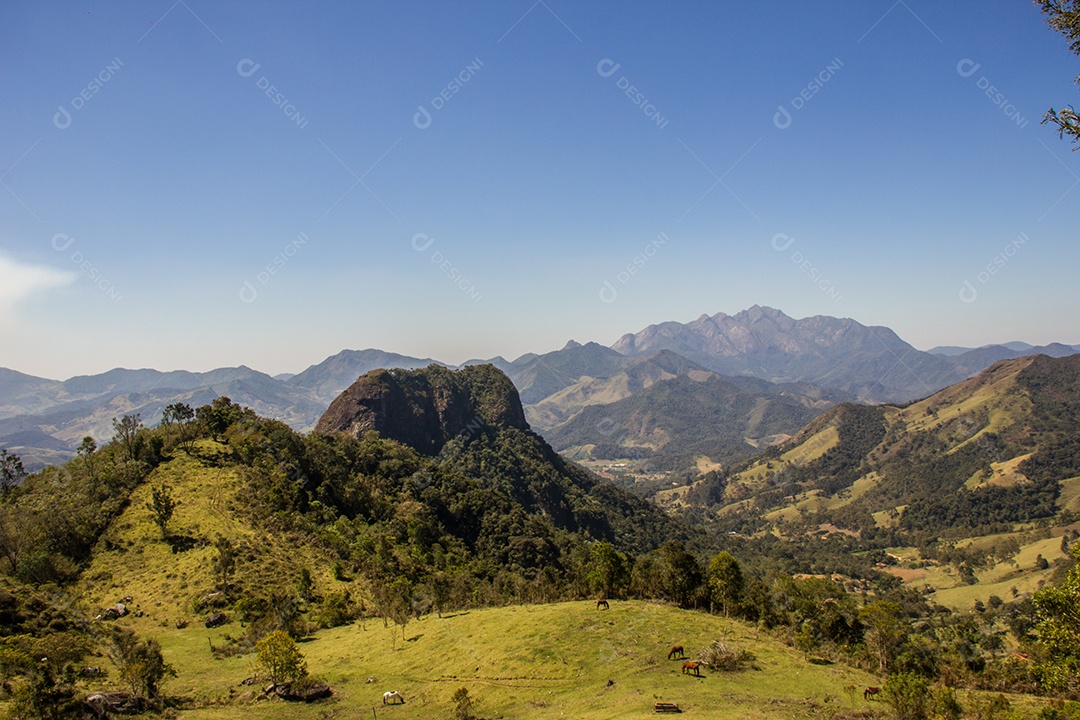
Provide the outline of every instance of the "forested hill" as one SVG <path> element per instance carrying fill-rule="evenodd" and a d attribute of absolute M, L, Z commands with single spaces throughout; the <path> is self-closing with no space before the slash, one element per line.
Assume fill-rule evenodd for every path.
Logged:
<path fill-rule="evenodd" d="M 979 375 L 906 406 L 864 407 L 843 405 L 823 413 L 793 439 L 724 476 L 714 475 L 701 483 L 688 497 L 724 507 L 728 523 L 739 517 L 746 528 L 780 524 L 789 532 L 817 532 L 827 526 L 859 533 L 863 538 L 883 537 L 891 545 L 919 544 L 923 539 L 943 534 L 955 537 L 1010 529 L 1014 524 L 1053 518 L 1060 513 L 1065 523 L 1077 509 L 1068 503 L 1080 475 L 1080 355 L 1061 358 L 1037 356 L 999 362 Z"/>
<path fill-rule="evenodd" d="M 485 492 L 493 492 L 513 503 L 503 509 L 509 517 L 525 512 L 535 522 L 569 532 L 583 532 L 587 537 L 613 542 L 637 550 L 648 550 L 677 535 L 672 522 L 652 505 L 602 482 L 598 478 L 561 457 L 527 425 L 517 390 L 506 375 L 492 365 L 476 365 L 453 371 L 436 364 L 420 370 L 378 370 L 364 375 L 333 401 L 315 429 L 317 434 L 362 440 L 370 431 L 399 442 L 423 456 L 433 457 L 437 468 L 471 478 Z M 548 533 L 537 526 L 535 542 L 541 543 Z M 439 502 L 460 503 L 460 499 L 442 498 Z"/>

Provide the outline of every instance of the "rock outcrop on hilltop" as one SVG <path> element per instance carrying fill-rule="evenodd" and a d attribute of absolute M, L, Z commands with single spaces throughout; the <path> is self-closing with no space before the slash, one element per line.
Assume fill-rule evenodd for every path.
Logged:
<path fill-rule="evenodd" d="M 462 434 L 475 432 L 483 427 L 529 429 L 517 390 L 507 376 L 492 365 L 475 365 L 454 371 L 435 364 L 419 370 L 374 370 L 362 376 L 333 401 L 317 423 L 315 431 L 322 434 L 345 432 L 358 438 L 373 430 L 385 437 L 399 441 L 426 455 L 437 455 L 446 442 Z"/>

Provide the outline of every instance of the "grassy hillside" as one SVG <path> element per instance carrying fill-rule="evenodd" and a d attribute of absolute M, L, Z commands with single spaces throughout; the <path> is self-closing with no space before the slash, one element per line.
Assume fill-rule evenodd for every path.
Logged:
<path fill-rule="evenodd" d="M 661 503 L 693 514 L 706 504 L 705 516 L 721 533 L 734 532 L 759 540 L 770 536 L 804 546 L 803 551 L 824 558 L 827 548 L 816 542 L 817 538 L 844 533 L 865 560 L 864 573 L 883 566 L 910 586 L 929 593 L 934 602 L 966 611 L 995 597 L 1007 600 L 1029 597 L 1051 579 L 1056 565 L 1069 561 L 1063 547 L 1077 534 L 1080 499 L 1077 408 L 1080 404 L 1080 359 L 1036 356 L 1000 362 L 978 376 L 905 406 L 841 406 L 825 412 L 789 441 L 726 473 L 710 473 L 692 487 L 669 490 L 657 496 Z"/>
<path fill-rule="evenodd" d="M 133 620 L 158 636 L 166 658 L 175 665 L 180 676 L 166 685 L 166 692 L 189 699 L 180 717 L 186 720 L 221 720 L 244 717 L 285 718 L 359 717 L 375 706 L 380 717 L 445 718 L 453 714 L 452 694 L 461 687 L 467 688 L 480 717 L 609 719 L 646 716 L 656 701 L 675 702 L 696 716 L 722 718 L 831 717 L 836 710 L 852 706 L 844 687 L 880 684 L 880 679 L 841 665 L 815 665 L 801 654 L 741 623 L 647 602 L 613 602 L 610 611 L 598 611 L 592 602 L 576 602 L 464 611 L 441 618 L 430 615 L 408 624 L 403 641 L 400 631 L 376 620 L 322 631 L 300 645 L 311 672 L 327 679 L 336 692 L 332 700 L 306 705 L 254 699 L 252 688 L 238 684 L 253 673 L 250 656 L 214 660 L 207 642 L 220 644 L 235 628 L 158 629 L 144 619 Z M 704 672 L 701 678 L 681 674 L 681 663 L 665 659 L 672 644 L 682 644 L 691 656 L 720 638 L 755 655 L 757 668 L 730 673 Z M 404 706 L 383 708 L 380 695 L 387 690 L 397 690 L 407 699 Z M 860 695 L 855 707 L 867 707 Z"/>
<path fill-rule="evenodd" d="M 207 460 L 225 448 L 206 439 L 198 444 L 198 459 L 182 454 L 155 470 L 148 482 L 134 491 L 129 505 L 100 539 L 90 563 L 75 588 L 89 609 L 110 607 L 127 595 L 133 597 L 133 610 L 144 612 L 152 627 L 174 626 L 178 620 L 199 624 L 208 612 L 195 612 L 193 603 L 214 590 L 217 582 L 213 569 L 216 539 L 223 538 L 236 548 L 237 560 L 233 581 L 247 596 L 264 596 L 274 591 L 293 591 L 298 581 L 300 568 L 311 568 L 316 585 L 327 592 L 346 590 L 352 585 L 332 579 L 332 556 L 305 537 L 268 531 L 252 524 L 249 513 L 241 511 L 239 494 L 245 489 L 237 467 L 215 466 Z M 179 504 L 169 524 L 170 540 L 165 542 L 146 505 L 151 500 L 151 489 L 165 482 Z"/>

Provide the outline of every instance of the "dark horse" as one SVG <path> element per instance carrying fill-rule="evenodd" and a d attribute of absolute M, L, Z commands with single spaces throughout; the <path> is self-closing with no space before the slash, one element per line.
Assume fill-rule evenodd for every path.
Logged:
<path fill-rule="evenodd" d="M 864 690 L 864 700 L 868 701 L 872 698 L 877 695 L 881 692 L 881 687 L 872 686 L 868 687 Z"/>
<path fill-rule="evenodd" d="M 680 645 L 674 645 L 671 649 L 667 656 L 668 660 L 677 659 L 681 659 L 685 658 L 684 648 Z"/>
<path fill-rule="evenodd" d="M 609 602 L 605 599 L 601 599 L 597 601 L 597 610 L 604 609 L 610 609 Z"/>
<path fill-rule="evenodd" d="M 694 661 L 685 661 L 682 666 L 682 673 L 685 674 L 692 673 L 696 676 L 700 676 L 700 662 Z"/>

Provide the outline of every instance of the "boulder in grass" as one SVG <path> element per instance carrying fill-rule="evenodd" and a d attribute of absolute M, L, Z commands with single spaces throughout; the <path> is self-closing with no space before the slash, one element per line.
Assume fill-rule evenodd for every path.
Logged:
<path fill-rule="evenodd" d="M 330 687 L 327 683 L 307 680 L 293 683 L 284 683 L 274 686 L 274 692 L 284 700 L 298 702 L 311 702 L 332 696 L 332 692 Z"/>
<path fill-rule="evenodd" d="M 204 623 L 206 628 L 214 628 L 226 624 L 228 621 L 227 616 L 223 613 L 213 613 L 207 617 Z"/>
<path fill-rule="evenodd" d="M 98 692 L 90 693 L 83 701 L 84 716 L 100 720 L 105 720 L 113 715 L 136 714 L 142 710 L 142 703 L 138 697 L 127 691 L 118 691 L 116 692 Z"/>

